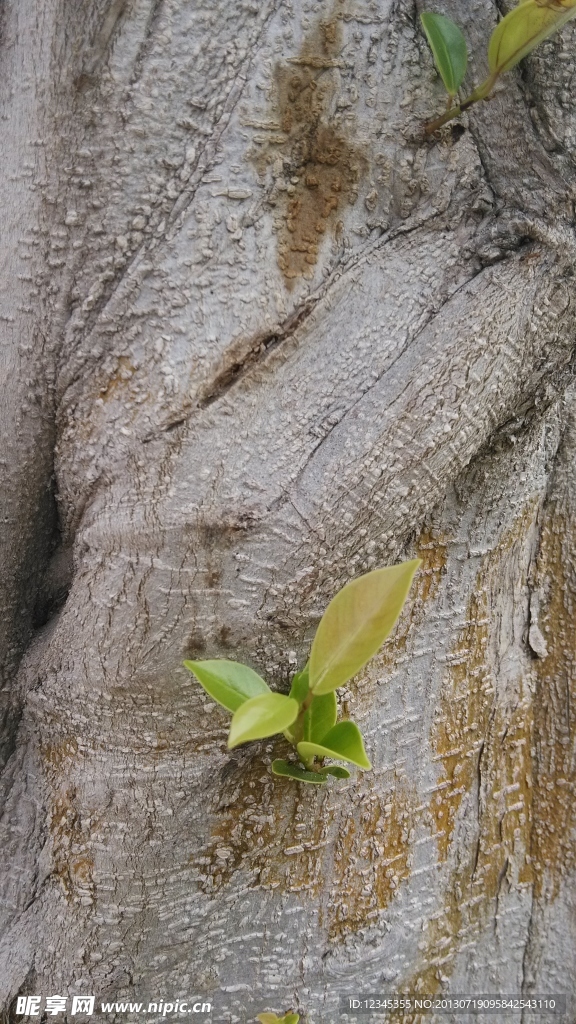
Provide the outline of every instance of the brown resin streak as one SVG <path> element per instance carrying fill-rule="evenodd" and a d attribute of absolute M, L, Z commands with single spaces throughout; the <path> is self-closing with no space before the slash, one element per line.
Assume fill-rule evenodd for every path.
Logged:
<path fill-rule="evenodd" d="M 273 116 L 281 131 L 253 154 L 254 162 L 262 175 L 273 164 L 274 183 L 269 201 L 276 209 L 275 223 L 278 265 L 290 290 L 299 278 L 311 279 L 326 234 L 337 235 L 341 227 L 341 218 L 344 208 L 356 200 L 358 183 L 367 163 L 359 148 L 346 138 L 346 127 L 336 109 L 340 80 L 340 69 L 346 68 L 340 54 L 343 47 L 340 3 L 336 3 L 336 12 L 327 20 L 319 22 L 304 40 L 298 56 L 275 66 Z"/>

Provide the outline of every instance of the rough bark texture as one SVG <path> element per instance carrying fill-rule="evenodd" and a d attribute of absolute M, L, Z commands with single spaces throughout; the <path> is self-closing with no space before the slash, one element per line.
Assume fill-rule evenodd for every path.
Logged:
<path fill-rule="evenodd" d="M 340 996 L 381 991 L 574 993 L 576 948 L 575 825 L 576 394 L 573 387 L 576 32 L 571 24 L 509 76 L 506 90 L 424 143 L 418 125 L 444 102 L 412 0 L 4 0 L 0 36 L 1 125 L 2 530 L 0 556 L 3 730 L 0 1002 L 11 1022 L 17 994 L 94 992 L 98 1000 L 197 997 L 213 1002 L 212 1024 L 238 1024 L 267 1009 L 300 1011 L 313 1024 L 334 1024 Z M 226 656 L 249 662 L 281 690 L 305 655 L 318 618 L 331 595 L 352 575 L 417 553 L 425 561 L 399 628 L 368 669 L 340 697 L 364 731 L 375 771 L 319 792 L 269 775 L 282 741 L 226 752 L 227 718 L 180 666 L 184 656 Z M 470 81 L 483 78 L 486 41 L 499 13 L 492 0 L 446 0 L 441 9 L 458 20 L 472 42 Z"/>

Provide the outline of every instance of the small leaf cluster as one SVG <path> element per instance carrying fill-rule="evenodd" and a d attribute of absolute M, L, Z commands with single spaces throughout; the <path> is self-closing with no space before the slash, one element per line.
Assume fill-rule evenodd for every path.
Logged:
<path fill-rule="evenodd" d="M 370 572 L 348 583 L 331 601 L 320 622 L 312 644 L 309 660 L 302 670 L 294 675 L 288 695 L 272 691 L 264 679 L 249 667 L 241 663 L 223 659 L 183 662 L 208 694 L 233 715 L 227 745 L 231 749 L 246 742 L 283 734 L 296 751 L 300 763 L 279 759 L 272 761 L 273 774 L 316 785 L 327 781 L 329 775 L 343 780 L 351 775 L 346 768 L 332 764 L 324 765 L 324 759 L 348 762 L 366 771 L 371 768 L 358 725 L 349 720 L 338 721 L 338 708 L 335 691 L 359 672 L 376 652 L 394 627 L 404 604 L 420 560 L 414 560 Z"/>
<path fill-rule="evenodd" d="M 280 1018 L 274 1013 L 265 1012 L 257 1015 L 256 1019 L 262 1024 L 297 1024 L 300 1020 L 299 1014 L 289 1012 Z"/>
<path fill-rule="evenodd" d="M 432 51 L 436 66 L 448 93 L 449 107 L 445 113 L 425 127 L 427 134 L 431 134 L 444 124 L 458 116 L 475 102 L 488 98 L 500 76 L 512 68 L 541 42 L 562 27 L 567 21 L 576 16 L 576 0 L 518 0 L 517 5 L 498 23 L 489 40 L 488 51 L 489 74 L 486 80 L 459 104 L 452 105 L 463 81 L 467 66 L 467 48 L 465 39 L 459 27 L 446 16 L 430 12 L 422 12 L 421 22 Z"/>

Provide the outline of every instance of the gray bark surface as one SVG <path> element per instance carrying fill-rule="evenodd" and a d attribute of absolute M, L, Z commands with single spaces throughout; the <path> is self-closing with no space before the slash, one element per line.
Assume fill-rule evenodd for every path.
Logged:
<path fill-rule="evenodd" d="M 426 142 L 419 126 L 445 102 L 418 20 L 420 6 L 407 0 L 232 0 L 4 0 L 0 28 L 2 136 L 0 278 L 2 472 L 0 558 L 1 658 L 0 1007 L 11 1024 L 17 995 L 94 993 L 97 1001 L 191 998 L 212 1002 L 211 1024 L 243 1024 L 264 1010 L 297 1011 L 311 1024 L 335 1024 L 340 996 L 383 992 L 576 993 L 576 812 L 575 808 L 576 396 L 574 377 L 575 26 L 570 24 L 507 77 L 507 88 Z M 330 597 L 355 574 L 416 555 L 424 561 L 397 630 L 366 670 L 340 694 L 342 710 L 360 723 L 375 770 L 318 789 L 271 777 L 270 761 L 287 753 L 282 740 L 226 751 L 228 719 L 181 666 L 184 657 L 245 660 L 284 692 Z M 457 19 L 471 42 L 470 84 L 484 77 L 486 43 L 499 12 L 491 0 L 447 0 L 441 10 Z"/>

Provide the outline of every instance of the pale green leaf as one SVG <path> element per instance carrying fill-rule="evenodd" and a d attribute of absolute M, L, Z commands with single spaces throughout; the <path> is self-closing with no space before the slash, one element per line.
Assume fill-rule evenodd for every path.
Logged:
<path fill-rule="evenodd" d="M 309 674 L 308 665 L 307 663 L 302 671 L 295 674 L 292 680 L 289 696 L 297 700 L 300 704 L 303 702 L 309 691 Z"/>
<path fill-rule="evenodd" d="M 271 764 L 273 775 L 288 777 L 298 781 L 313 784 L 322 784 L 327 781 L 325 773 L 308 771 L 296 765 L 281 759 L 275 759 Z"/>
<path fill-rule="evenodd" d="M 330 693 L 314 696 L 310 705 L 304 716 L 304 739 L 313 742 L 320 742 L 324 736 L 335 724 L 337 720 L 337 703 L 335 694 L 332 690 Z"/>
<path fill-rule="evenodd" d="M 493 31 L 488 48 L 488 60 L 491 73 L 495 77 L 510 69 L 529 53 L 542 41 L 551 35 L 569 20 L 576 15 L 576 0 L 523 0 L 518 6 L 508 13 Z"/>
<path fill-rule="evenodd" d="M 300 1018 L 298 1014 L 289 1013 L 280 1018 L 275 1013 L 263 1013 L 258 1015 L 256 1019 L 262 1024 L 298 1024 Z"/>
<path fill-rule="evenodd" d="M 299 712 L 299 705 L 293 698 L 277 693 L 270 692 L 249 699 L 241 705 L 234 714 L 232 719 L 228 741 L 229 750 L 247 741 L 265 738 L 282 732 L 293 724 Z"/>
<path fill-rule="evenodd" d="M 422 25 L 430 46 L 437 69 L 449 94 L 453 97 L 458 91 L 466 72 L 468 55 L 465 38 L 457 25 L 446 16 L 429 12 L 425 12 L 420 15 Z"/>
<path fill-rule="evenodd" d="M 185 667 L 192 672 L 205 690 L 213 699 L 227 709 L 234 712 L 247 700 L 260 694 L 271 692 L 265 681 L 255 672 L 246 665 L 223 659 L 199 662 L 191 661 L 184 661 Z"/>
<path fill-rule="evenodd" d="M 331 601 L 321 620 L 312 645 L 309 670 L 311 691 L 316 694 L 325 694 L 344 684 L 358 672 L 376 652 L 394 627 L 406 599 L 414 574 L 421 563 L 419 558 L 397 565 L 373 571 L 350 582 Z"/>
<path fill-rule="evenodd" d="M 314 757 L 329 757 L 333 759 L 348 761 L 366 770 L 372 767 L 367 757 L 361 733 L 355 723 L 349 721 L 345 721 L 337 724 L 325 735 L 321 744 L 303 741 L 297 745 L 298 754 L 306 764 Z"/>

